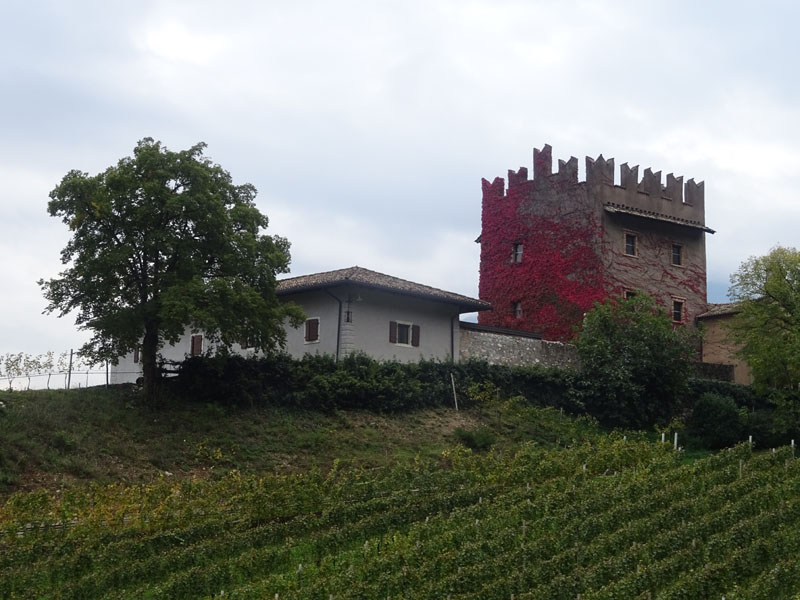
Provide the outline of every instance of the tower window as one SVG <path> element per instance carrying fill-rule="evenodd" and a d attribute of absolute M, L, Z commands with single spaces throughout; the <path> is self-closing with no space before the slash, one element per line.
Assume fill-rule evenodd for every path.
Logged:
<path fill-rule="evenodd" d="M 625 254 L 629 256 L 638 256 L 638 235 L 631 233 L 625 233 Z"/>
<path fill-rule="evenodd" d="M 673 300 L 672 313 L 673 323 L 683 323 L 683 318 L 684 302 L 681 300 Z"/>
<path fill-rule="evenodd" d="M 523 243 L 516 243 L 512 245 L 512 250 L 511 263 L 519 263 L 522 261 L 523 249 Z"/>
<path fill-rule="evenodd" d="M 677 244 L 673 244 L 672 247 L 672 260 L 671 258 L 672 265 L 679 266 L 683 265 L 683 247 Z"/>

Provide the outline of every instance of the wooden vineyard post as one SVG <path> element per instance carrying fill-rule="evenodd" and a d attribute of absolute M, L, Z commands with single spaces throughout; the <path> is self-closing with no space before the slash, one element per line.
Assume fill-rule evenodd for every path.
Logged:
<path fill-rule="evenodd" d="M 453 392 L 454 403 L 456 412 L 458 412 L 458 408 L 457 397 L 453 373 L 451 372 L 450 374 L 452 390 Z"/>

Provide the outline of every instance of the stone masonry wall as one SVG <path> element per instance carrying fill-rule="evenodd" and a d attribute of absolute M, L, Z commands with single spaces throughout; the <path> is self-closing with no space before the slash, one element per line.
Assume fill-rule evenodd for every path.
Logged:
<path fill-rule="evenodd" d="M 484 360 L 492 364 L 511 366 L 539 366 L 577 369 L 579 364 L 576 348 L 572 344 L 547 341 L 530 336 L 472 328 L 462 323 L 460 345 L 460 361 L 475 360 Z"/>

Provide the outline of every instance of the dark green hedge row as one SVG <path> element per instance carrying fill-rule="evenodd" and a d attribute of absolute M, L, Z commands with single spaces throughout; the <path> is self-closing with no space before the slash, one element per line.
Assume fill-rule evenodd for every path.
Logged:
<path fill-rule="evenodd" d="M 459 405 L 468 405 L 472 400 L 467 390 L 475 384 L 493 383 L 505 397 L 521 395 L 536 405 L 560 407 L 571 412 L 579 410 L 572 393 L 574 374 L 556 369 L 494 366 L 484 362 L 453 363 L 429 361 L 414 363 L 379 362 L 362 355 L 351 355 L 337 362 L 330 356 L 307 356 L 298 361 L 284 355 L 256 359 L 237 356 L 193 357 L 181 363 L 177 380 L 171 383 L 178 395 L 186 400 L 235 406 L 284 405 L 325 410 L 358 408 L 382 411 L 397 411 L 454 404 L 451 373 L 457 390 Z"/>
<path fill-rule="evenodd" d="M 602 424 L 611 426 L 615 424 L 603 406 L 587 398 L 591 375 L 551 368 L 498 366 L 482 362 L 453 363 L 429 361 L 414 363 L 379 362 L 362 355 L 352 355 L 338 362 L 329 356 L 310 356 L 297 360 L 285 355 L 256 359 L 237 356 L 194 357 L 180 364 L 178 377 L 167 381 L 175 394 L 186 401 L 244 407 L 276 405 L 318 410 L 361 409 L 389 412 L 453 405 L 452 374 L 460 407 L 466 407 L 486 399 L 487 391 L 496 390 L 500 397 L 522 396 L 533 405 L 560 408 L 571 414 L 589 413 Z M 689 394 L 678 404 L 685 420 L 692 446 L 704 448 L 722 447 L 752 437 L 759 447 L 784 445 L 791 439 L 800 440 L 800 394 L 761 394 L 752 388 L 718 380 L 692 379 L 689 383 Z"/>

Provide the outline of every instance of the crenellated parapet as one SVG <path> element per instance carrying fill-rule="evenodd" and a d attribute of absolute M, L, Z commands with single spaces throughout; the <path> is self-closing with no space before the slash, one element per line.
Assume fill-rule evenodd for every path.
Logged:
<path fill-rule="evenodd" d="M 533 148 L 533 178 L 529 180 L 529 172 L 526 167 L 508 171 L 508 190 L 531 185 L 536 196 L 535 189 L 554 188 L 562 189 L 566 186 L 585 185 L 592 199 L 623 212 L 628 212 L 645 216 L 660 217 L 680 223 L 705 228 L 704 201 L 704 184 L 690 179 L 685 183 L 683 177 L 670 173 L 666 175 L 666 183 L 662 182 L 662 172 L 646 168 L 639 180 L 639 167 L 623 163 L 620 167 L 619 185 L 614 184 L 615 162 L 613 158 L 604 158 L 602 154 L 597 158 L 585 157 L 586 179 L 583 183 L 578 178 L 578 159 L 572 156 L 566 161 L 559 159 L 557 172 L 553 172 L 552 147 L 546 143 L 541 149 Z M 497 178 L 490 184 L 484 183 L 484 196 L 488 190 L 496 198 L 505 195 L 504 180 Z"/>

